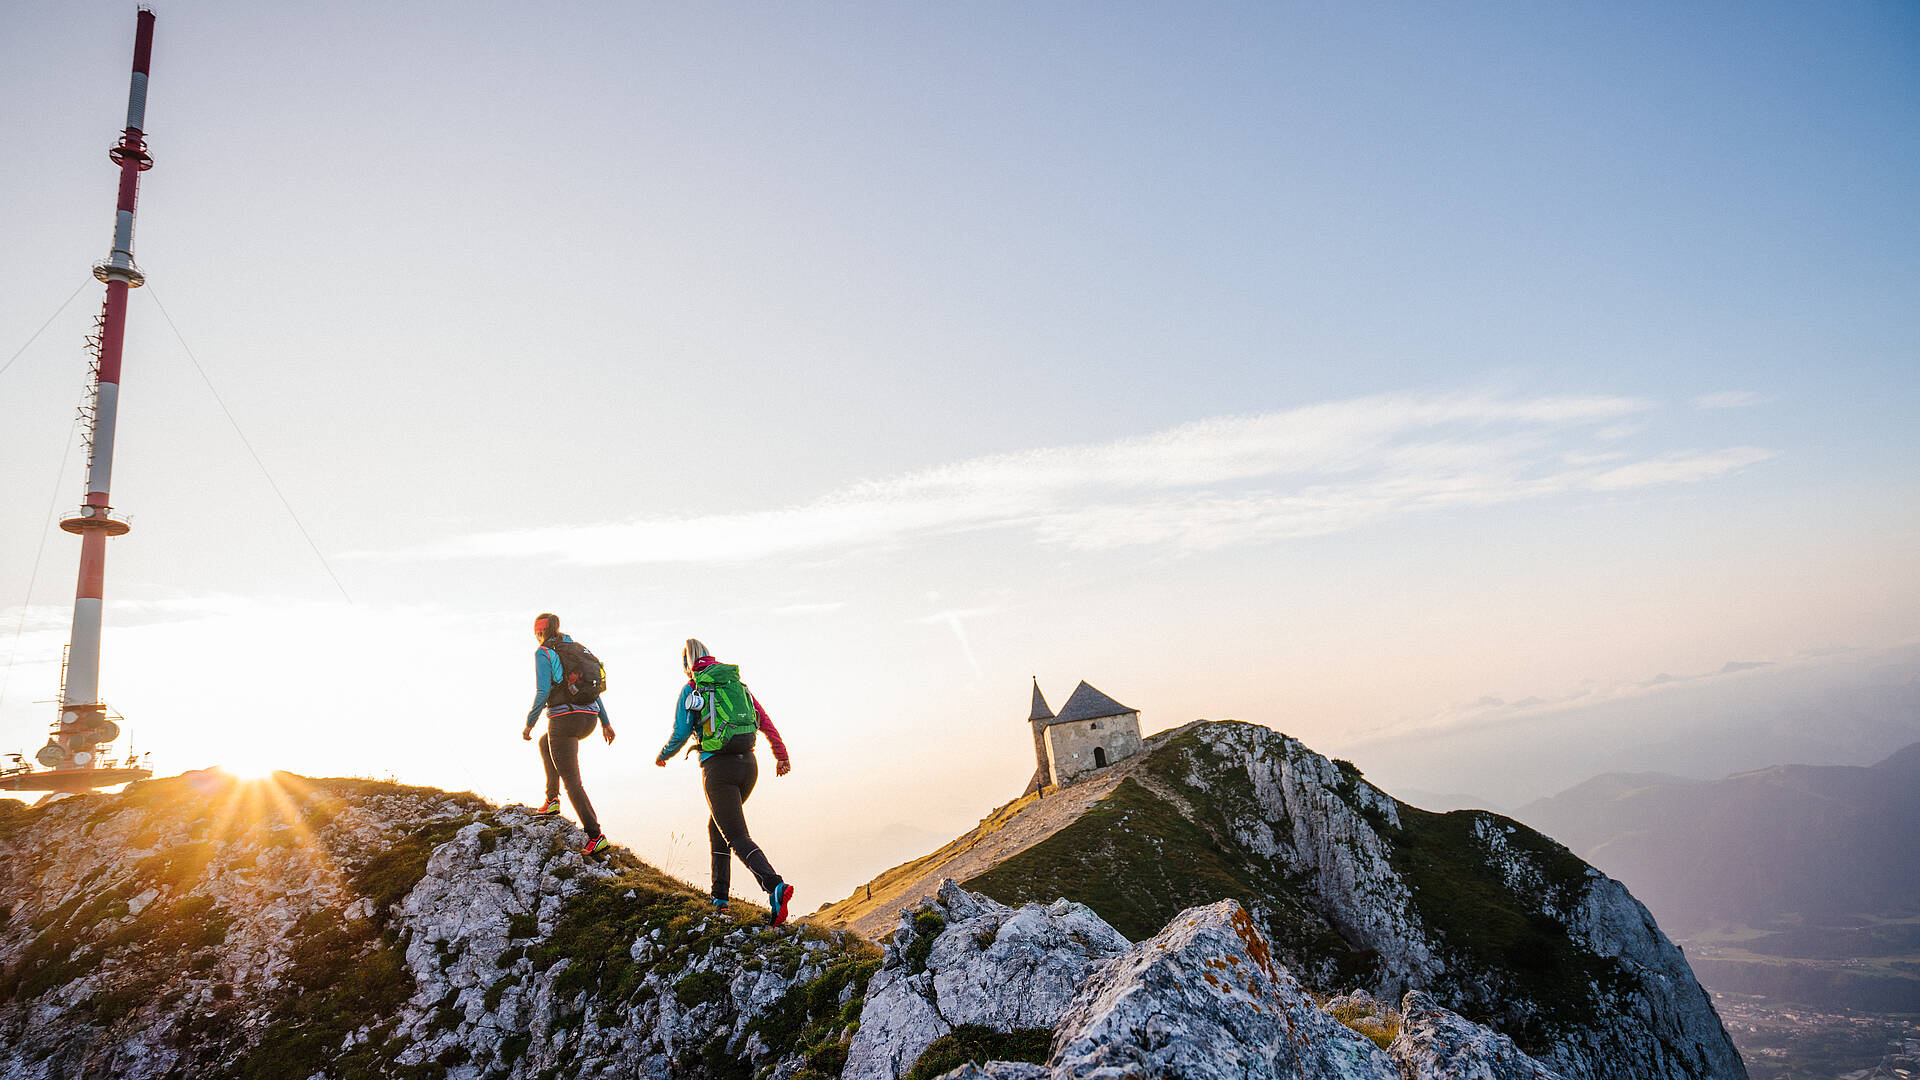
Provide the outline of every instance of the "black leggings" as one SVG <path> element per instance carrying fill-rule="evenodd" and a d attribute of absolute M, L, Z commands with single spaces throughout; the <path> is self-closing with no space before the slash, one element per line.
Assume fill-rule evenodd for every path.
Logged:
<path fill-rule="evenodd" d="M 737 854 L 753 874 L 761 890 L 770 894 L 782 879 L 771 866 L 765 854 L 749 835 L 743 808 L 757 781 L 757 759 L 750 752 L 743 754 L 716 754 L 702 763 L 703 784 L 710 811 L 708 827 L 712 854 L 712 897 L 723 901 L 729 896 L 731 856 Z"/>
<path fill-rule="evenodd" d="M 546 775 L 546 795 L 548 802 L 558 798 L 562 780 L 574 810 L 589 838 L 601 835 L 597 816 L 583 788 L 579 768 L 579 743 L 593 733 L 598 723 L 598 714 L 566 714 L 548 721 L 548 733 L 540 736 L 538 743 Z"/>

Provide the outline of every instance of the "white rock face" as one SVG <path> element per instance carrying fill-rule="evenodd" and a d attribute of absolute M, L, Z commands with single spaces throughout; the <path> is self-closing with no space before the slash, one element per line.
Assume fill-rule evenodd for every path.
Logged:
<path fill-rule="evenodd" d="M 909 1070 L 931 1042 L 961 1025 L 976 1024 L 1002 1031 L 1053 1027 L 1095 962 L 1124 951 L 1128 941 L 1086 907 L 1062 901 L 1011 908 L 962 889 L 948 880 L 927 910 L 945 922 L 929 944 L 915 929 L 916 913 L 904 913 L 879 970 L 871 979 L 859 1029 L 851 1044 L 842 1080 L 891 1080 Z M 925 952 L 924 971 L 911 961 L 917 941 Z"/>
<path fill-rule="evenodd" d="M 64 799 L 33 812 L 31 824 L 0 841 L 0 968 L 10 976 L 0 982 L 0 1075 L 12 1080 L 55 1080 L 79 1077 L 149 1077 L 192 1071 L 194 1044 L 259 1018 L 266 1010 L 249 1008 L 249 995 L 286 993 L 290 947 L 316 912 L 341 908 L 356 897 L 348 879 L 369 858 L 413 829 L 473 812 L 479 800 L 425 789 L 394 789 L 336 802 L 324 797 L 294 807 L 284 794 L 236 787 L 231 779 L 207 772 L 170 781 L 183 795 L 148 804 L 139 797 L 91 795 Z M 61 981 L 44 989 L 31 980 L 54 972 Z M 263 817 L 263 804 L 282 812 Z"/>
<path fill-rule="evenodd" d="M 1076 996 L 1057 1029 L 1050 1069 L 1053 1080 L 1118 1080 L 1124 1076 L 1170 1080 L 1400 1080 L 1392 1061 L 1375 1044 L 1320 1011 L 1289 972 L 1273 964 L 1266 942 L 1240 904 L 1231 900 L 1183 912 L 1160 934 L 1101 967 Z"/>
<path fill-rule="evenodd" d="M 1045 1066 L 1025 1063 L 997 1061 L 989 1061 L 979 1065 L 966 1064 L 940 1076 L 937 1080 L 1049 1080 L 1051 1073 Z"/>
<path fill-rule="evenodd" d="M 1387 1050 L 1399 1068 L 1403 1080 L 1565 1080 L 1558 1074 L 1517 1049 L 1511 1040 L 1437 1005 L 1429 995 L 1417 991 L 1407 994 L 1402 1004 L 1402 1028 Z"/>
<path fill-rule="evenodd" d="M 525 954 L 502 965 L 511 946 L 535 944 L 552 932 L 570 898 L 591 882 L 616 878 L 615 866 L 577 854 L 586 834 L 514 806 L 468 826 L 433 852 L 424 876 L 400 905 L 398 923 L 409 941 L 406 960 L 419 989 L 400 1015 L 399 1033 L 410 1045 L 397 1059 L 402 1066 L 451 1059 L 474 1064 L 451 1069 L 451 1080 L 491 1076 L 509 1037 L 525 1039 L 525 1049 L 505 1074 L 516 1078 L 558 1074 L 573 1077 L 667 1078 L 685 1075 L 688 1062 L 710 1052 L 787 1077 L 802 1063 L 755 1045 L 748 1029 L 782 1001 L 788 990 L 820 975 L 833 950 L 825 941 L 797 942 L 795 932 L 733 928 L 704 950 L 673 952 L 670 934 L 637 938 L 623 947 L 626 957 L 641 962 L 627 1001 L 590 991 L 564 992 L 568 959 L 543 969 Z M 762 951 L 792 954 L 792 971 L 752 962 Z M 683 982 L 705 978 L 714 990 L 682 1000 Z M 684 932 L 730 926 L 718 916 L 706 916 Z M 510 928 L 517 918 L 527 936 L 513 939 Z"/>
<path fill-rule="evenodd" d="M 1506 975 L 1485 970 L 1450 946 L 1393 858 L 1405 824 L 1394 800 L 1361 778 L 1344 776 L 1336 765 L 1291 738 L 1255 725 L 1226 722 L 1193 724 L 1185 784 L 1209 796 L 1229 821 L 1235 840 L 1304 882 L 1318 911 L 1350 945 L 1371 952 L 1375 968 L 1368 989 L 1389 999 L 1417 989 L 1457 1008 L 1470 1005 L 1515 1025 L 1538 1024 L 1551 1031 L 1541 1060 L 1569 1080 L 1744 1080 L 1746 1072 L 1717 1014 L 1681 954 L 1622 885 L 1589 868 L 1566 874 L 1570 853 L 1544 853 L 1521 825 L 1485 812 L 1472 812 L 1469 843 L 1520 912 L 1542 919 L 1592 958 L 1601 976 L 1557 989 L 1563 999 L 1586 999 L 1581 1007 L 1553 1005 L 1516 993 Z M 1444 897 L 1429 902 L 1443 908 L 1455 901 Z M 1269 915 L 1256 905 L 1256 920 Z"/>
<path fill-rule="evenodd" d="M 215 776 L 162 781 L 130 795 L 64 800 L 0 830 L 0 1078 L 24 1080 L 284 1073 L 290 1060 L 319 1078 L 414 1071 L 451 1080 L 533 1080 L 536 1076 L 669 1078 L 726 1070 L 784 1080 L 810 1064 L 834 1071 L 852 1016 L 840 1015 L 880 959 L 872 946 L 795 926 L 774 930 L 713 915 L 699 896 L 625 862 L 580 857 L 585 835 L 565 821 L 534 817 L 524 808 L 495 809 L 476 798 L 375 782 L 286 780 L 286 789 L 256 788 Z M 554 956 L 549 937 L 568 918 L 577 937 L 581 896 L 597 896 L 606 932 L 573 955 Z M 624 872 L 653 895 L 607 903 Z M 264 1071 L 247 1056 L 275 1039 Z M 326 1016 L 301 1011 L 302 1001 L 325 1001 Z M 360 1055 L 350 1068 L 334 1064 L 342 1054 Z M 375 986 L 378 1004 L 359 992 Z"/>

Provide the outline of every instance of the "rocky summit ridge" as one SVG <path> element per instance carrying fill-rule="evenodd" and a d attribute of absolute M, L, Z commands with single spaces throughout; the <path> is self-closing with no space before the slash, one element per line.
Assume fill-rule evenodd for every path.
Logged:
<path fill-rule="evenodd" d="M 1509 818 L 1477 809 L 1435 814 L 1391 798 L 1348 763 L 1330 760 L 1290 737 L 1255 724 L 1205 720 L 1150 737 L 1142 752 L 1095 780 L 1003 806 L 966 837 L 876 879 L 871 891 L 899 908 L 921 901 L 943 875 L 1008 905 L 1063 897 L 1083 903 L 1131 939 L 1151 937 L 1184 909 L 1230 897 L 1242 903 L 1282 964 L 1312 990 L 1330 994 L 1357 988 L 1386 1001 L 1414 992 L 1496 1031 L 1567 1076 L 1585 1080 L 1745 1076 L 1739 1056 L 1683 955 L 1626 889 L 1545 836 Z M 865 889 L 819 914 L 823 921 L 867 930 L 877 915 Z"/>
<path fill-rule="evenodd" d="M 885 944 L 807 921 L 773 930 L 750 904 L 716 914 L 698 892 L 616 849 L 607 860 L 580 857 L 581 834 L 567 823 L 460 794 L 379 782 L 278 776 L 262 783 L 204 772 L 31 808 L 0 801 L 0 1076 L 36 1080 L 100 1077 L 480 1080 L 633 1077 L 804 1080 L 939 1077 L 1393 1077 L 1744 1077 L 1710 1006 L 1656 980 L 1690 979 L 1683 966 L 1662 969 L 1657 928 L 1614 925 L 1621 914 L 1583 899 L 1570 911 L 1588 940 L 1619 943 L 1620 971 L 1543 1053 L 1449 1002 L 1462 985 L 1500 985 L 1482 972 L 1401 989 L 1380 978 L 1334 998 L 1310 965 L 1294 968 L 1274 908 L 1223 893 L 1180 911 L 1135 942 L 1092 907 L 1063 898 L 1007 902 L 951 882 L 897 916 Z M 1201 727 L 1208 754 L 1253 737 L 1242 724 Z M 1431 976 L 1459 957 L 1443 940 L 1421 939 Z M 1385 889 L 1358 862 L 1342 873 L 1355 889 Z M 1375 975 L 1405 968 L 1398 955 L 1371 968 Z M 1340 797 L 1375 806 L 1355 782 Z M 1380 933 L 1426 927 L 1403 919 Z"/>

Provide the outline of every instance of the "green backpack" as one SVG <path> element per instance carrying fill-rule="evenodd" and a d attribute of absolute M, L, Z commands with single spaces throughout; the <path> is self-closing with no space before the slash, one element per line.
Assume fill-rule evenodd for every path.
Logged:
<path fill-rule="evenodd" d="M 757 715 L 748 689 L 739 679 L 738 665 L 713 664 L 693 675 L 694 693 L 688 696 L 687 706 L 690 713 L 699 721 L 700 751 L 708 753 L 721 751 L 735 737 L 757 731 Z"/>

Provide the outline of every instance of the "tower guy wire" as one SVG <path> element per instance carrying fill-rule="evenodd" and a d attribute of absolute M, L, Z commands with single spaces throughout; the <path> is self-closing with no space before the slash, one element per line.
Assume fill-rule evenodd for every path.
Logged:
<path fill-rule="evenodd" d="M 4 364 L 0 364 L 0 373 L 4 373 L 18 360 L 87 286 L 94 280 L 90 276 L 81 282 L 54 312 Z"/>
<path fill-rule="evenodd" d="M 146 289 L 182 347 L 183 351 L 205 384 L 245 448 L 328 576 L 350 606 L 354 602 L 304 525 L 296 512 L 222 397 L 150 283 Z"/>
<path fill-rule="evenodd" d="M 5 672 L 0 674 L 0 706 L 4 705 L 6 694 L 17 655 L 18 645 L 31 603 L 31 596 L 43 558 L 47 540 L 60 503 L 60 490 L 66 479 L 66 472 L 74 442 L 74 432 L 81 422 L 77 416 L 70 426 L 65 448 L 39 542 L 10 647 Z"/>

